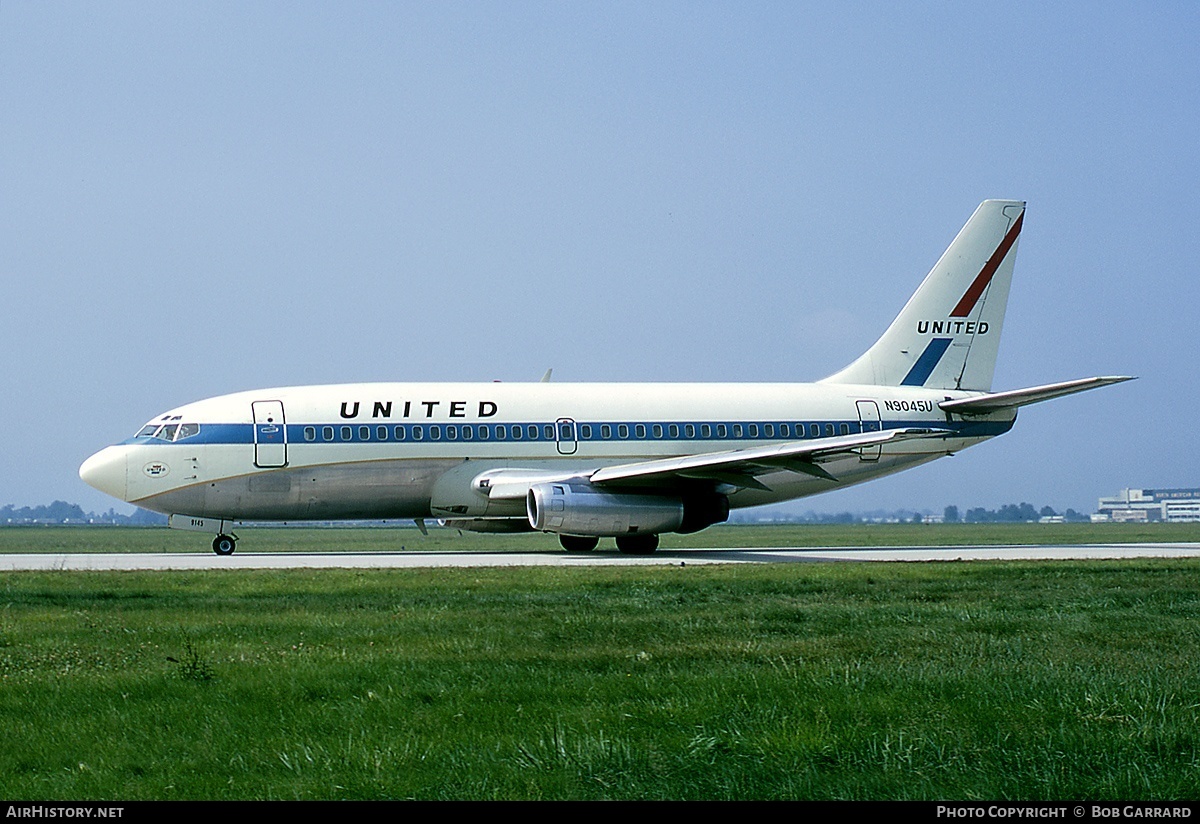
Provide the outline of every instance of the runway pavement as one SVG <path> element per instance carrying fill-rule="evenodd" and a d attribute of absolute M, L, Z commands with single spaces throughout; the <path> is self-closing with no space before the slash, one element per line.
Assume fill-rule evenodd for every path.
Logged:
<path fill-rule="evenodd" d="M 223 557 L 208 553 L 123 554 L 0 554 L 0 570 L 16 571 L 53 570 L 167 570 L 482 567 L 676 565 L 726 563 L 896 562 L 939 562 L 993 560 L 1043 560 L 1200 557 L 1200 543 L 1151 543 L 1133 544 L 1029 546 L 889 547 L 827 548 L 721 548 L 660 551 L 650 556 L 629 556 L 610 551 L 579 553 L 553 552 L 532 553 L 518 552 L 491 553 L 471 552 L 289 553 L 238 553 Z"/>

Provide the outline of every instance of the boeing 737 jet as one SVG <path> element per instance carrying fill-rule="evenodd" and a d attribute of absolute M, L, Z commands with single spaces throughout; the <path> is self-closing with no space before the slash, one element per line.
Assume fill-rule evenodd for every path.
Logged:
<path fill-rule="evenodd" d="M 235 522 L 376 519 L 435 519 L 462 529 L 489 532 L 556 532 L 565 550 L 591 551 L 601 538 L 614 538 L 620 552 L 653 553 L 662 533 L 689 533 L 726 520 L 731 509 L 782 502 L 867 481 L 946 456 L 1009 431 L 1021 406 L 1130 379 L 1100 376 L 1010 391 L 990 391 L 1025 207 L 1021 201 L 989 200 L 979 206 L 882 337 L 852 364 L 819 382 L 755 384 L 381 383 L 279 388 L 237 393 L 183 405 L 155 417 L 131 438 L 92 455 L 79 469 L 84 482 L 117 498 L 170 516 L 171 526 L 215 533 L 213 548 L 220 555 L 235 551 Z"/>

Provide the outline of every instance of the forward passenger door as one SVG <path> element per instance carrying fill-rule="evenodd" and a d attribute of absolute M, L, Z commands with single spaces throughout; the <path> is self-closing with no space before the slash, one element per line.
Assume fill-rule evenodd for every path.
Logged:
<path fill-rule="evenodd" d="M 254 426 L 255 466 L 262 468 L 284 467 L 287 463 L 287 449 L 286 426 L 282 401 L 259 401 L 252 403 Z"/>

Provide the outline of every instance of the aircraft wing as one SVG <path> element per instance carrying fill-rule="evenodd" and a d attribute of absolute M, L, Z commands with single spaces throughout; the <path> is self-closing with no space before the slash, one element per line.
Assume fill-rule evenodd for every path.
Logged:
<path fill-rule="evenodd" d="M 834 480 L 817 462 L 862 448 L 909 439 L 942 436 L 948 434 L 947 430 L 924 428 L 906 428 L 864 433 L 720 452 L 644 461 L 601 468 L 591 473 L 588 479 L 597 486 L 652 486 L 670 484 L 680 479 L 707 480 L 748 488 L 768 489 L 755 476 L 782 469 Z"/>
<path fill-rule="evenodd" d="M 673 486 L 685 481 L 704 480 L 746 488 L 768 489 L 755 476 L 778 470 L 787 470 L 835 481 L 818 463 L 862 448 L 916 438 L 938 437 L 950 434 L 949 430 L 930 428 L 905 428 L 789 442 L 760 447 L 650 460 L 591 469 L 583 468 L 567 472 L 514 468 L 489 469 L 473 479 L 472 486 L 494 500 L 524 498 L 530 487 L 536 484 L 576 479 L 608 488 Z"/>
<path fill-rule="evenodd" d="M 984 414 L 1000 410 L 1014 408 L 1100 387 L 1135 379 L 1129 376 L 1107 376 L 1079 379 L 1034 387 L 989 394 L 965 399 L 944 401 L 939 404 L 940 408 L 946 412 L 965 415 Z"/>

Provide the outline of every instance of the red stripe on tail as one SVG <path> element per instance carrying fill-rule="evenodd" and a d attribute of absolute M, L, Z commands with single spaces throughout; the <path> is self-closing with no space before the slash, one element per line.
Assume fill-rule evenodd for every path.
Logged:
<path fill-rule="evenodd" d="M 1024 210 L 1022 211 L 997 248 L 951 313 L 950 317 L 967 317 L 970 313 L 1015 242 L 1023 224 Z"/>

